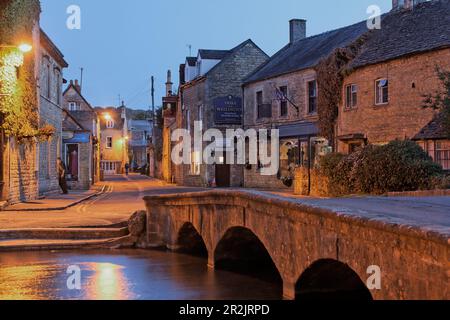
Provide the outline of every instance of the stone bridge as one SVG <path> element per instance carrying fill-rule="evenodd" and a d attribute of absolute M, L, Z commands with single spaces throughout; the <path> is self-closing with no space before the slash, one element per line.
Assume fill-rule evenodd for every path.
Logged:
<path fill-rule="evenodd" d="M 147 212 L 147 243 L 152 247 L 166 247 L 172 250 L 206 256 L 210 267 L 243 272 L 278 283 L 280 292 L 286 299 L 296 299 L 320 297 L 325 298 L 390 299 L 448 299 L 449 253 L 449 234 L 423 230 L 418 227 L 387 222 L 382 219 L 365 216 L 354 210 L 311 204 L 298 199 L 268 195 L 264 193 L 239 190 L 216 190 L 179 194 L 153 195 L 145 197 Z"/>

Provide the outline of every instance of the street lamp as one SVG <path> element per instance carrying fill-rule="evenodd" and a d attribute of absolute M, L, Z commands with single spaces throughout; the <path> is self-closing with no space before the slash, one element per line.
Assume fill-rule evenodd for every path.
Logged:
<path fill-rule="evenodd" d="M 0 48 L 15 48 L 19 49 L 22 53 L 27 53 L 31 51 L 33 47 L 29 44 L 27 43 L 23 43 L 17 46 L 13 45 L 0 45 Z"/>
<path fill-rule="evenodd" d="M 108 113 L 104 113 L 104 116 L 105 120 L 111 120 L 112 118 L 110 114 Z"/>
<path fill-rule="evenodd" d="M 27 53 L 31 51 L 32 49 L 32 45 L 25 43 L 18 45 L 19 50 L 23 53 Z"/>

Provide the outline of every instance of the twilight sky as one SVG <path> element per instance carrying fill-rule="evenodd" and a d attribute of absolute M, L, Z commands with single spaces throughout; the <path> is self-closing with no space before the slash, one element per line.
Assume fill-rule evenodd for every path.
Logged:
<path fill-rule="evenodd" d="M 119 93 L 129 107 L 141 109 L 150 107 L 150 77 L 154 74 L 156 83 L 156 106 L 160 105 L 162 96 L 165 92 L 164 86 L 167 70 L 171 69 L 174 76 L 174 82 L 178 83 L 178 67 L 189 53 L 188 44 L 192 45 L 192 54 L 196 55 L 198 49 L 230 49 L 246 39 L 250 38 L 271 56 L 288 42 L 288 21 L 293 18 L 307 19 L 307 36 L 313 35 L 354 23 L 368 18 L 367 7 L 374 4 L 379 6 L 383 13 L 391 9 L 391 0 L 178 0 L 41 0 L 42 7 L 41 26 L 61 50 L 69 64 L 69 68 L 64 71 L 64 76 L 67 80 L 79 78 L 80 67 L 84 67 L 83 93 L 93 106 L 117 105 L 119 101 Z M 67 7 L 74 4 L 81 8 L 81 30 L 70 30 L 66 27 Z"/>

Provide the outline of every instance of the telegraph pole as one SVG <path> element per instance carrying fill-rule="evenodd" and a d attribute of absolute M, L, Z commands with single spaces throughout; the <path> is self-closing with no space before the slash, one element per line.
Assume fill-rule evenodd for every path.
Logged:
<path fill-rule="evenodd" d="M 152 76 L 151 79 L 151 96 L 152 102 L 153 124 L 153 128 L 155 128 L 155 123 L 156 125 L 155 119 L 156 121 L 155 106 L 155 101 L 154 96 L 155 92 L 154 85 L 154 76 Z"/>

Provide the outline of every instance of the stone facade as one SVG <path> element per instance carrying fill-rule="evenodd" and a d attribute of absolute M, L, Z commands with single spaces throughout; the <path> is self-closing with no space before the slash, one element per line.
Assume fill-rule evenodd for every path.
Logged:
<path fill-rule="evenodd" d="M 337 123 L 338 151 L 346 153 L 350 152 L 353 145 L 360 145 L 366 143 L 383 144 L 396 139 L 412 139 L 425 126 L 432 120 L 435 114 L 433 110 L 422 108 L 424 94 L 434 93 L 441 84 L 436 73 L 436 65 L 445 70 L 450 70 L 450 49 L 444 49 L 397 59 L 383 63 L 364 67 L 356 70 L 345 78 L 343 90 L 344 93 L 347 85 L 354 84 L 358 85 L 357 104 L 354 108 L 345 108 L 345 94 L 343 95 Z M 389 80 L 389 102 L 382 105 L 375 105 L 375 80 L 384 78 Z"/>
<path fill-rule="evenodd" d="M 180 128 L 186 128 L 190 124 L 190 131 L 193 132 L 194 121 L 203 121 L 203 131 L 212 128 L 221 130 L 224 134 L 226 129 L 235 129 L 242 128 L 242 125 L 220 125 L 215 123 L 215 111 L 213 101 L 217 98 L 232 96 L 235 97 L 242 97 L 242 83 L 245 78 L 268 59 L 268 56 L 249 39 L 234 49 L 222 60 L 205 75 L 197 78 L 183 85 L 180 90 L 180 94 L 178 118 L 177 122 Z M 181 169 L 178 167 L 177 178 L 177 183 L 190 186 L 211 186 L 216 179 L 216 166 L 203 164 L 200 167 L 200 174 L 192 174 L 190 165 L 183 165 Z M 230 165 L 230 186 L 237 187 L 243 186 L 243 169 L 242 165 Z M 233 155 L 227 154 L 228 159 Z M 186 120 L 189 115 L 189 121 Z"/>
<path fill-rule="evenodd" d="M 125 164 L 127 164 L 129 160 L 128 153 L 128 141 L 129 139 L 128 124 L 126 112 L 126 108 L 123 104 L 120 108 L 111 107 L 103 108 L 97 107 L 96 111 L 100 120 L 100 126 L 101 130 L 100 139 L 100 147 L 101 169 L 106 174 L 121 174 L 125 172 Z"/>
<path fill-rule="evenodd" d="M 313 123 L 317 122 L 318 118 L 317 113 L 308 113 L 308 82 L 316 80 L 316 73 L 314 69 L 307 69 L 300 71 L 291 73 L 272 78 L 267 80 L 249 83 L 244 86 L 245 113 L 244 118 L 245 129 L 275 129 L 297 123 L 309 122 Z M 280 188 L 285 189 L 287 188 L 280 179 L 283 176 L 293 175 L 288 169 L 286 144 L 298 145 L 299 136 L 285 136 L 280 138 L 280 174 L 271 176 L 262 176 L 258 167 L 253 165 L 251 169 L 246 169 L 244 172 L 245 187 L 254 188 Z M 272 117 L 266 117 L 258 118 L 257 93 L 262 92 L 263 104 L 270 105 Z M 281 114 L 281 102 L 277 96 L 277 88 L 287 87 L 287 97 L 290 101 L 286 101 L 287 107 L 287 111 L 285 115 Z M 311 137 L 305 136 L 304 138 L 307 142 Z"/>
<path fill-rule="evenodd" d="M 100 148 L 99 144 L 100 136 L 100 123 L 96 112 L 84 97 L 81 92 L 82 89 L 78 81 L 71 81 L 64 93 L 64 106 L 65 116 L 63 122 L 63 132 L 64 136 L 63 143 L 63 159 L 68 170 L 68 184 L 71 189 L 80 189 L 84 190 L 89 189 L 92 185 L 100 180 Z"/>
<path fill-rule="evenodd" d="M 68 66 L 60 52 L 47 36 L 41 31 L 40 69 L 39 85 L 40 89 L 40 107 L 39 111 L 40 115 L 40 126 L 50 125 L 55 128 L 55 133 L 48 141 L 39 143 L 39 193 L 44 194 L 50 192 L 59 190 L 57 170 L 55 170 L 57 158 L 61 157 L 62 139 L 62 123 L 63 119 L 62 102 L 62 87 L 63 77 L 62 70 Z"/>

